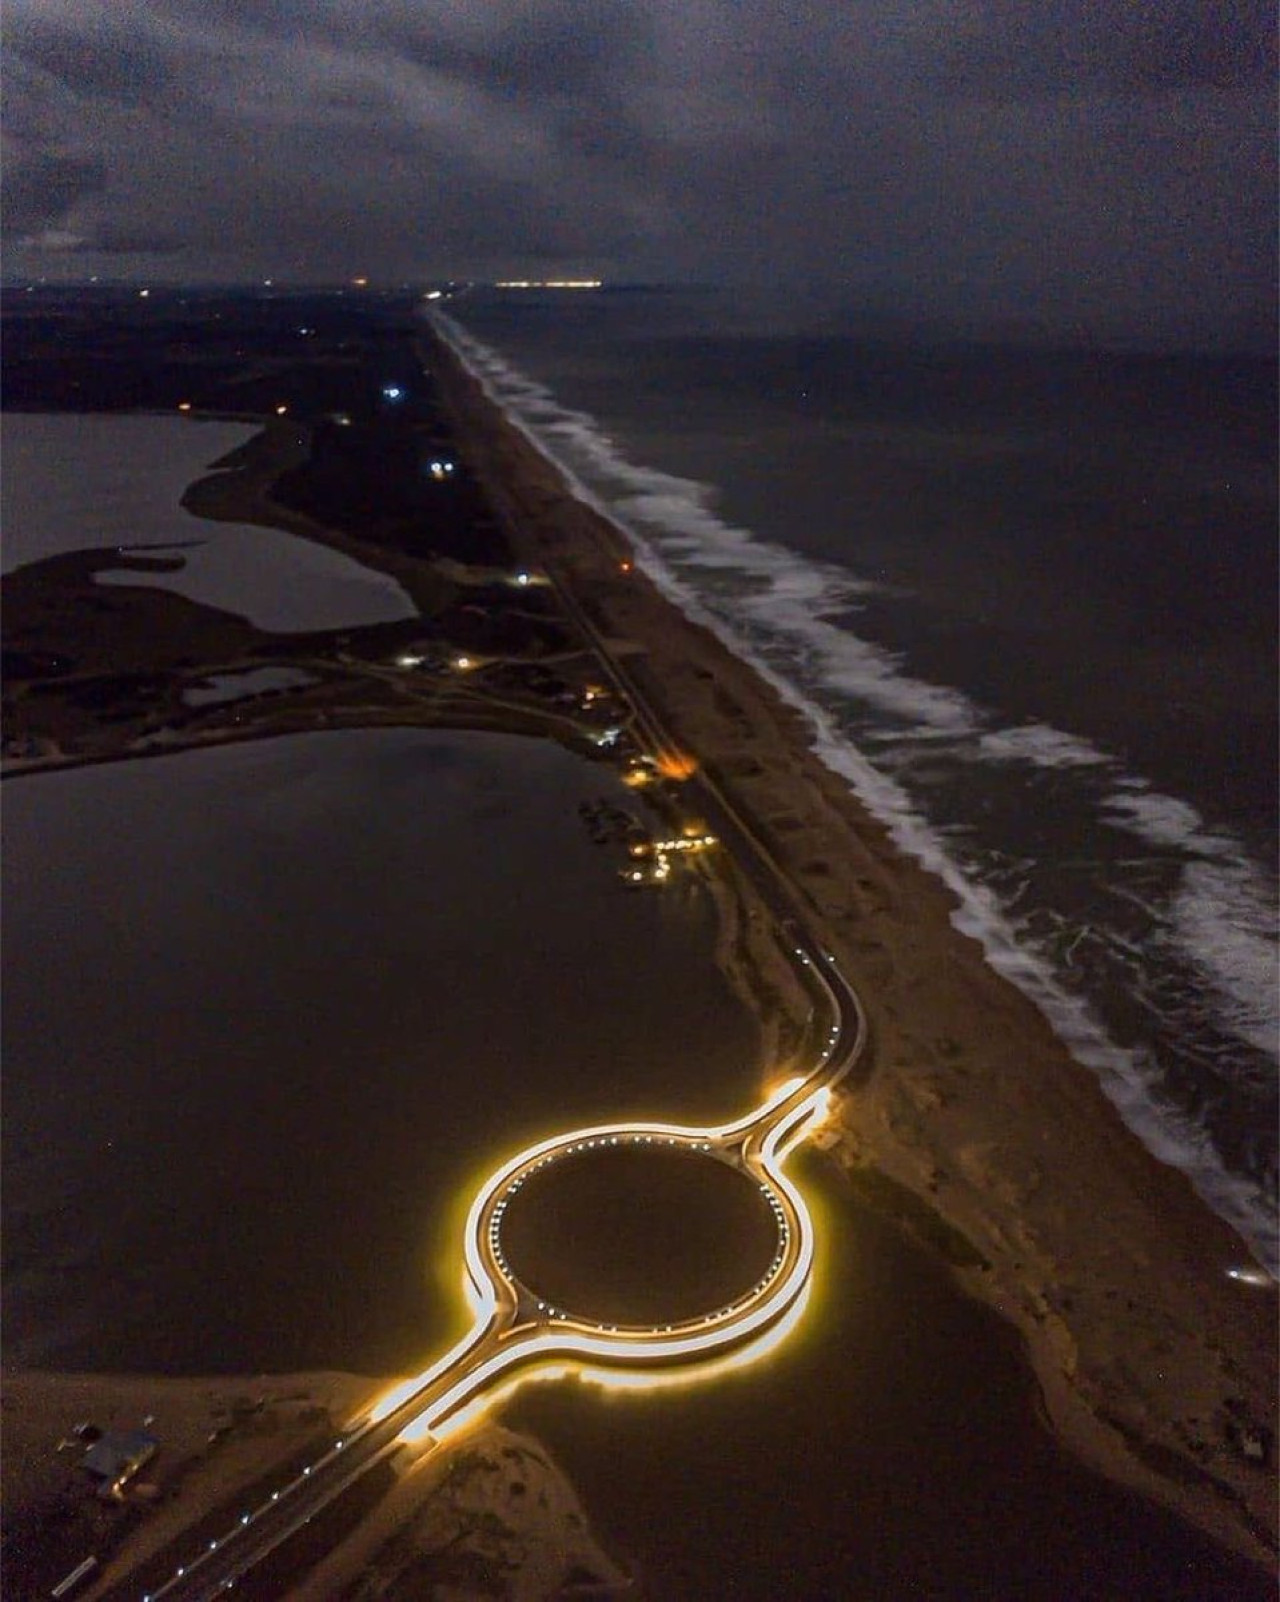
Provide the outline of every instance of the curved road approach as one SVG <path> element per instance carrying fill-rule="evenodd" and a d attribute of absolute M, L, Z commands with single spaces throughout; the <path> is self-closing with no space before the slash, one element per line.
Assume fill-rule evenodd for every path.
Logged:
<path fill-rule="evenodd" d="M 700 1129 L 653 1123 L 624 1123 L 579 1130 L 541 1142 L 508 1161 L 483 1186 L 470 1208 L 464 1245 L 468 1293 L 476 1316 L 465 1337 L 432 1367 L 387 1395 L 349 1434 L 264 1503 L 243 1513 L 222 1538 L 210 1542 L 143 1599 L 208 1598 L 225 1591 L 323 1511 L 368 1471 L 406 1441 L 432 1441 L 458 1426 L 528 1370 L 585 1365 L 596 1375 L 670 1371 L 760 1349 L 783 1336 L 802 1307 L 813 1265 L 814 1227 L 802 1197 L 782 1172 L 786 1154 L 822 1120 L 833 1088 L 857 1064 L 866 1043 L 866 1019 L 858 996 L 833 959 L 804 932 L 804 909 L 770 853 L 712 780 L 697 772 L 686 781 L 703 813 L 784 934 L 799 976 L 813 999 L 808 1064 L 745 1116 L 718 1128 Z M 531 1175 L 564 1156 L 593 1146 L 665 1143 L 738 1168 L 757 1184 L 778 1225 L 775 1255 L 766 1272 L 733 1302 L 677 1324 L 634 1326 L 593 1322 L 552 1305 L 511 1273 L 502 1246 L 502 1219 L 509 1202 Z M 688 762 L 673 748 L 648 700 L 563 584 L 550 575 L 566 611 L 592 645 L 623 702 L 632 708 L 632 732 L 657 763 L 688 770 Z"/>

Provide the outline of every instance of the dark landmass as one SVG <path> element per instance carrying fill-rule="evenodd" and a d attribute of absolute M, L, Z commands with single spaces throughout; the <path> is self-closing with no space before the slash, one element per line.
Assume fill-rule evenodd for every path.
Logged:
<path fill-rule="evenodd" d="M 549 571 L 570 589 L 723 788 L 750 813 L 868 1003 L 874 1041 L 864 1080 L 846 1090 L 830 1143 L 858 1192 L 945 1258 L 968 1289 L 997 1307 L 1023 1331 L 1055 1428 L 1086 1460 L 1167 1503 L 1258 1563 L 1274 1554 L 1275 1300 L 1224 1281 L 1241 1249 L 1184 1182 L 1143 1150 L 1037 1013 L 952 926 L 947 892 L 899 854 L 813 754 L 801 720 L 708 633 L 688 623 L 631 566 L 625 544 L 492 409 L 403 301 L 365 297 L 181 295 L 27 295 L 6 321 L 5 400 L 10 409 L 159 411 L 262 422 L 262 432 L 186 493 L 196 516 L 275 527 L 330 546 L 397 580 L 419 609 L 409 621 L 303 634 L 266 634 L 243 619 L 145 586 L 173 554 L 90 550 L 31 564 L 5 577 L 4 773 L 15 775 L 320 728 L 390 725 L 498 729 L 539 734 L 624 771 L 644 794 L 637 814 L 583 820 L 624 862 L 676 812 L 677 779 L 644 766 L 628 727 L 629 712 L 597 684 L 595 665 L 541 579 Z M 547 1560 L 544 1590 L 519 1590 L 523 1545 L 493 1530 L 493 1496 L 519 1500 L 493 1468 L 471 1466 L 452 1483 L 473 1535 L 441 1533 L 441 1504 L 428 1502 L 419 1534 L 395 1537 L 388 1572 L 370 1568 L 349 1595 L 461 1594 L 505 1564 L 504 1595 L 558 1595 L 577 1568 Z M 724 914 L 721 955 L 775 1040 L 795 1035 L 800 999 L 786 965 L 729 868 L 716 886 Z M 303 680 L 201 702 L 213 679 L 284 668 Z M 345 1529 L 343 1551 L 390 1530 L 371 1515 Z M 465 1557 L 481 1525 L 498 1541 L 485 1558 Z M 106 568 L 135 572 L 138 586 L 96 583 Z M 48 1535 L 22 1516 L 24 1552 Z M 6 1496 L 6 1544 L 16 1505 Z"/>

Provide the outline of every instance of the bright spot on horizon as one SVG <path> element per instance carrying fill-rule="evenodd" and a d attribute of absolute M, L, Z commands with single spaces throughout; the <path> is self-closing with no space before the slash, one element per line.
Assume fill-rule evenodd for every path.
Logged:
<path fill-rule="evenodd" d="M 493 287 L 500 289 L 516 289 L 520 290 L 535 289 L 597 290 L 604 286 L 600 279 L 567 279 L 565 280 L 517 280 L 497 281 Z"/>

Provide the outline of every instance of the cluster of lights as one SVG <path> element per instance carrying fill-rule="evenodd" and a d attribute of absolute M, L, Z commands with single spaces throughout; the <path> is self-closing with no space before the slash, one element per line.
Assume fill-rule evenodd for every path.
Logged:
<path fill-rule="evenodd" d="M 448 481 L 456 471 L 456 464 L 446 459 L 432 459 L 428 464 L 428 470 L 432 479 L 438 482 Z"/>
<path fill-rule="evenodd" d="M 709 834 L 702 834 L 658 841 L 651 844 L 637 844 L 630 847 L 629 855 L 634 859 L 653 858 L 648 870 L 635 867 L 623 870 L 622 876 L 627 882 L 638 885 L 647 879 L 653 882 L 663 882 L 669 878 L 672 870 L 670 857 L 672 853 L 697 854 L 717 844 L 716 836 Z"/>
<path fill-rule="evenodd" d="M 621 775 L 622 782 L 630 788 L 641 788 L 653 782 L 656 776 L 656 771 L 652 762 L 648 757 L 638 756 L 631 761 Z"/>
<path fill-rule="evenodd" d="M 524 290 L 535 289 L 571 289 L 575 290 L 596 289 L 603 287 L 602 281 L 597 279 L 584 279 L 582 280 L 552 280 L 538 281 L 522 280 L 500 281 L 495 284 L 495 288 L 507 290 L 512 289 Z"/>

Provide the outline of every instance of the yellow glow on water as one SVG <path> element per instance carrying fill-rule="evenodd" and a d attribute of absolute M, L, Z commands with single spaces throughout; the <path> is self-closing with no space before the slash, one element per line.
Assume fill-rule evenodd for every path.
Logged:
<path fill-rule="evenodd" d="M 524 1368 L 493 1389 L 480 1393 L 439 1423 L 433 1423 L 434 1413 L 430 1408 L 406 1426 L 397 1439 L 408 1446 L 448 1441 L 474 1422 L 505 1404 L 525 1385 L 547 1383 L 572 1378 L 607 1391 L 648 1391 L 677 1389 L 700 1385 L 754 1365 L 776 1352 L 796 1327 L 804 1313 L 810 1294 L 808 1282 L 781 1319 L 738 1350 L 688 1365 L 667 1369 L 618 1368 L 571 1357 L 558 1357 Z"/>
<path fill-rule="evenodd" d="M 463 1292 L 471 1314 L 470 1327 L 433 1366 L 393 1387 L 375 1403 L 366 1420 L 372 1424 L 400 1411 L 412 1415 L 396 1439 L 405 1444 L 433 1443 L 455 1435 L 527 1384 L 571 1376 L 606 1390 L 635 1391 L 694 1385 L 760 1360 L 785 1342 L 802 1316 L 811 1294 L 815 1244 L 813 1221 L 803 1196 L 781 1169 L 788 1155 L 828 1114 L 832 1098 L 827 1084 L 813 1084 L 828 1064 L 829 1054 L 809 1074 L 793 1073 L 771 1088 L 763 1102 L 732 1121 L 711 1128 L 632 1120 L 553 1134 L 529 1145 L 493 1170 L 474 1190 L 463 1230 L 464 1261 Z M 513 1281 L 501 1250 L 499 1221 L 512 1196 L 543 1164 L 591 1147 L 625 1144 L 682 1146 L 731 1158 L 759 1182 L 780 1222 L 780 1244 L 773 1271 L 729 1306 L 672 1326 L 618 1327 L 575 1317 L 539 1302 L 534 1313 L 526 1290 Z"/>

